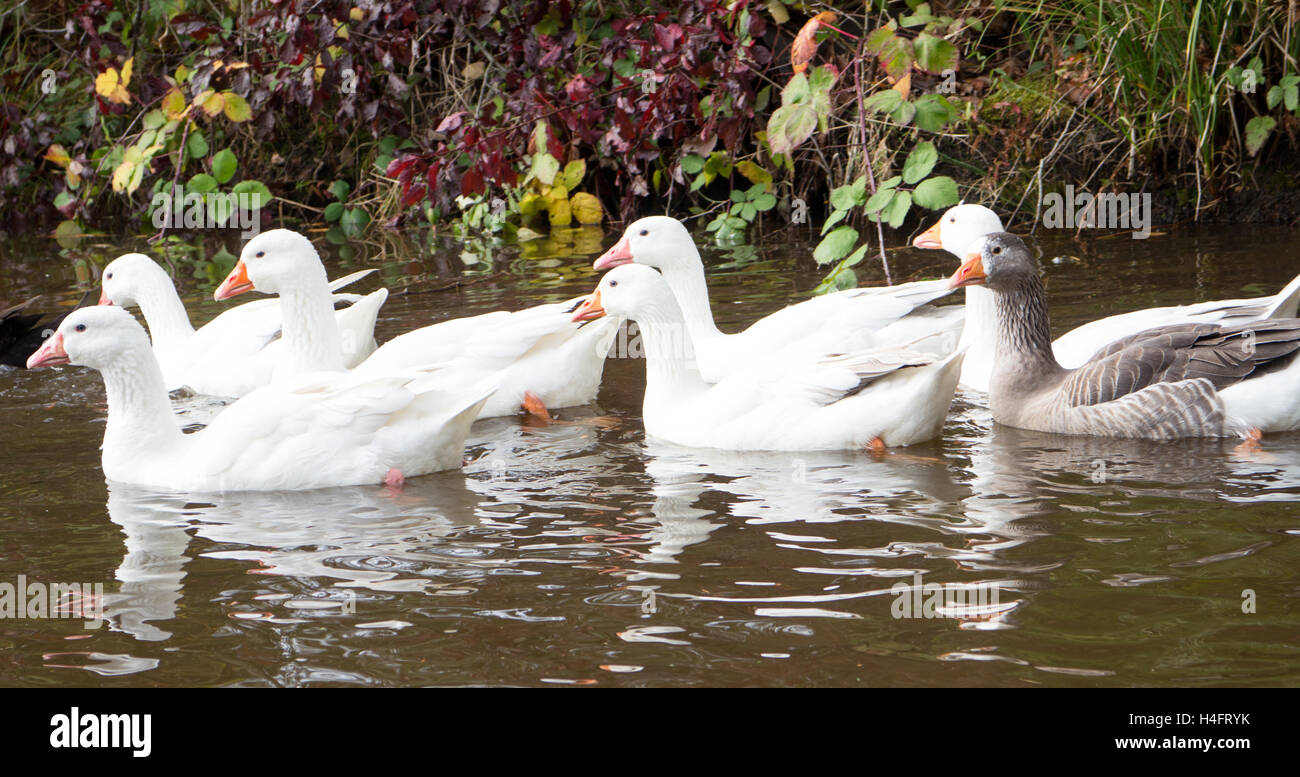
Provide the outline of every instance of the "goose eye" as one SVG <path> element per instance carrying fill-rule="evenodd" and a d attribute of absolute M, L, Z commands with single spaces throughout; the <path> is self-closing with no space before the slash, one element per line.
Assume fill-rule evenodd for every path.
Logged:
<path fill-rule="evenodd" d="M 255 258 L 260 258 L 264 256 L 265 252 L 264 251 L 260 251 L 255 254 Z"/>
<path fill-rule="evenodd" d="M 644 229 L 639 232 L 640 236 L 648 236 L 648 229 Z"/>
<path fill-rule="evenodd" d="M 611 280 L 608 285 L 611 288 L 618 286 L 618 281 L 614 280 Z"/>
<path fill-rule="evenodd" d="M 79 324 L 75 326 L 75 331 L 80 332 L 84 332 L 87 328 L 85 324 Z"/>
<path fill-rule="evenodd" d="M 111 272 L 106 275 L 106 279 L 111 280 L 113 277 L 113 272 L 112 274 Z"/>
<path fill-rule="evenodd" d="M 1001 250 L 1001 248 L 999 247 L 995 247 L 992 249 L 992 253 L 996 255 L 996 254 L 1000 254 Z"/>

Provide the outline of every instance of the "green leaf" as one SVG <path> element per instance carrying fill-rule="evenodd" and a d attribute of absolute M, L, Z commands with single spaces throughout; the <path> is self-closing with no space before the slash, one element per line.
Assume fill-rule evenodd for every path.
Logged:
<path fill-rule="evenodd" d="M 768 128 L 768 140 L 774 154 L 788 153 L 809 138 L 817 127 L 817 113 L 811 106 L 802 104 L 783 106 L 775 111 L 770 118 Z"/>
<path fill-rule="evenodd" d="M 825 235 L 833 226 L 841 221 L 850 214 L 850 210 L 835 210 L 824 224 L 820 234 Z"/>
<path fill-rule="evenodd" d="M 556 177 L 559 173 L 560 167 L 558 160 L 550 154 L 544 151 L 540 151 L 532 156 L 531 173 L 535 179 L 548 186 L 554 184 Z"/>
<path fill-rule="evenodd" d="M 895 111 L 903 103 L 903 99 L 899 92 L 889 89 L 875 93 L 863 101 L 863 108 L 869 112 L 884 112 L 889 113 Z"/>
<path fill-rule="evenodd" d="M 369 215 L 362 209 L 358 208 L 346 209 L 340 220 L 340 225 L 346 234 L 351 235 L 359 234 L 370 221 Z"/>
<path fill-rule="evenodd" d="M 336 201 L 326 206 L 323 213 L 325 220 L 329 222 L 338 222 L 344 211 L 344 203 Z"/>
<path fill-rule="evenodd" d="M 888 75 L 895 79 L 899 79 L 910 70 L 914 60 L 914 53 L 912 41 L 895 36 L 887 41 L 878 55 L 878 59 Z"/>
<path fill-rule="evenodd" d="M 859 236 L 858 230 L 850 226 L 840 226 L 827 235 L 814 250 L 813 257 L 819 264 L 827 264 L 841 259 L 850 253 L 857 243 Z"/>
<path fill-rule="evenodd" d="M 911 123 L 917 112 L 917 108 L 915 103 L 905 101 L 901 103 L 897 109 L 891 113 L 891 117 L 897 124 L 905 126 Z"/>
<path fill-rule="evenodd" d="M 833 208 L 837 210 L 846 210 L 851 208 L 858 204 L 853 185 L 846 185 L 833 190 L 830 197 L 830 201 Z"/>
<path fill-rule="evenodd" d="M 851 267 L 856 265 L 861 262 L 869 249 L 869 245 L 865 243 L 844 260 L 843 267 Z"/>
<path fill-rule="evenodd" d="M 809 83 L 810 90 L 815 94 L 819 93 L 823 95 L 827 94 L 834 84 L 836 79 L 836 75 L 832 69 L 822 64 L 813 70 Z"/>
<path fill-rule="evenodd" d="M 915 124 L 921 129 L 932 132 L 939 132 L 958 117 L 956 109 L 944 96 L 935 94 L 926 94 L 915 101 L 916 113 Z"/>
<path fill-rule="evenodd" d="M 196 129 L 191 131 L 187 138 L 186 145 L 187 150 L 191 158 L 198 159 L 206 157 L 209 152 L 209 147 L 202 132 Z"/>
<path fill-rule="evenodd" d="M 705 158 L 695 155 L 687 155 L 682 157 L 680 163 L 684 172 L 691 174 L 695 174 L 701 171 L 705 165 Z"/>
<path fill-rule="evenodd" d="M 1272 109 L 1282 102 L 1283 94 L 1283 90 L 1281 86 L 1275 85 L 1269 89 L 1266 95 L 1266 103 L 1268 108 Z"/>
<path fill-rule="evenodd" d="M 959 202 L 959 194 L 954 180 L 947 176 L 938 176 L 922 181 L 915 189 L 913 195 L 917 205 L 932 210 L 944 209 Z"/>
<path fill-rule="evenodd" d="M 902 174 L 903 181 L 907 184 L 912 185 L 925 178 L 933 170 L 938 158 L 938 153 L 933 143 L 929 141 L 923 141 L 916 146 L 906 159 Z"/>
<path fill-rule="evenodd" d="M 806 76 L 801 72 L 794 75 L 782 91 L 782 105 L 787 106 L 807 102 L 811 96 L 810 84 Z"/>
<path fill-rule="evenodd" d="M 162 111 L 155 109 L 146 113 L 142 119 L 142 123 L 145 130 L 154 130 L 161 126 L 166 122 L 166 118 Z"/>
<path fill-rule="evenodd" d="M 869 214 L 877 214 L 887 208 L 897 192 L 897 190 L 892 188 L 880 188 L 875 194 L 870 197 L 864 207 L 864 211 Z"/>
<path fill-rule="evenodd" d="M 237 161 L 235 156 L 231 150 L 228 148 L 220 151 L 215 154 L 212 159 L 212 173 L 218 183 L 224 184 L 232 178 L 237 168 Z"/>
<path fill-rule="evenodd" d="M 1272 130 L 1276 125 L 1276 120 L 1267 116 L 1259 116 L 1251 119 L 1246 125 L 1246 148 L 1251 157 L 1256 155 Z"/>
<path fill-rule="evenodd" d="M 939 74 L 948 69 L 956 69 L 958 62 L 958 51 L 953 44 L 941 38 L 923 32 L 914 40 L 914 45 L 917 64 L 926 71 L 933 74 Z"/>
<path fill-rule="evenodd" d="M 912 197 L 907 191 L 898 191 L 887 207 L 881 213 L 881 218 L 885 220 L 891 228 L 896 229 L 901 226 L 912 204 Z"/>
<path fill-rule="evenodd" d="M 190 191 L 205 194 L 215 191 L 218 187 L 218 183 L 214 177 L 205 173 L 199 173 L 192 177 L 186 184 L 186 189 Z"/>
<path fill-rule="evenodd" d="M 329 191 L 336 200 L 345 201 L 350 191 L 350 184 L 342 180 L 336 180 L 329 186 Z"/>
<path fill-rule="evenodd" d="M 255 197 L 251 203 L 252 208 L 259 209 L 265 207 L 274 199 L 268 187 L 259 180 L 244 180 L 233 186 L 231 190 L 235 194 Z"/>
<path fill-rule="evenodd" d="M 569 191 L 573 191 L 577 189 L 581 183 L 586 171 L 586 165 L 584 160 L 580 159 L 576 159 L 567 163 L 560 177 L 560 181 Z"/>

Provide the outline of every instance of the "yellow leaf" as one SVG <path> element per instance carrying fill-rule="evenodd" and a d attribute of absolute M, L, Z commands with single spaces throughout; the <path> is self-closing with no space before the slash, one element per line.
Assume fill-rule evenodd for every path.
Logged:
<path fill-rule="evenodd" d="M 128 161 L 123 161 L 114 171 L 112 176 L 111 185 L 114 192 L 122 192 L 128 185 L 136 167 L 135 163 Z"/>
<path fill-rule="evenodd" d="M 70 156 L 64 147 L 58 144 L 52 144 L 43 158 L 54 163 L 59 166 L 66 168 L 71 160 Z"/>
<path fill-rule="evenodd" d="M 484 75 L 486 68 L 485 62 L 480 61 L 469 63 L 462 71 L 462 76 L 468 80 L 476 80 Z"/>
<path fill-rule="evenodd" d="M 599 224 L 603 218 L 603 209 L 599 201 L 594 195 L 584 192 L 580 192 L 573 195 L 570 199 L 570 209 L 574 217 L 582 224 Z"/>
<path fill-rule="evenodd" d="M 128 86 L 131 79 L 133 67 L 133 58 L 129 58 L 124 64 L 121 72 L 120 79 L 122 87 Z"/>
<path fill-rule="evenodd" d="M 200 102 L 199 98 L 195 98 L 195 104 L 200 106 L 207 116 L 212 117 L 218 114 L 223 110 L 225 102 L 225 93 L 210 93 L 204 92 L 208 96 Z"/>
<path fill-rule="evenodd" d="M 175 71 L 175 78 L 178 83 L 183 83 L 188 80 L 191 73 L 191 70 L 183 64 L 180 64 Z"/>
<path fill-rule="evenodd" d="M 164 96 L 161 102 L 161 106 L 166 116 L 170 119 L 177 119 L 181 118 L 185 115 L 187 107 L 183 93 L 178 89 L 173 87 Z"/>
<path fill-rule="evenodd" d="M 354 21 L 361 21 L 364 17 L 364 13 L 362 9 L 354 6 L 349 10 L 349 17 Z"/>
<path fill-rule="evenodd" d="M 337 38 L 344 40 L 349 40 L 349 31 L 346 23 L 339 23 L 334 32 Z"/>
<path fill-rule="evenodd" d="M 569 203 L 568 190 L 562 185 L 558 184 L 551 187 L 544 192 L 543 197 L 548 214 L 551 226 L 567 226 L 571 221 L 572 215 Z"/>
<path fill-rule="evenodd" d="M 252 116 L 250 107 L 245 99 L 237 94 L 232 92 L 223 92 L 224 100 L 224 112 L 227 118 L 235 122 L 241 122 L 250 120 Z"/>
<path fill-rule="evenodd" d="M 96 93 L 107 98 L 117 87 L 119 82 L 117 69 L 110 67 L 96 77 L 95 84 Z"/>

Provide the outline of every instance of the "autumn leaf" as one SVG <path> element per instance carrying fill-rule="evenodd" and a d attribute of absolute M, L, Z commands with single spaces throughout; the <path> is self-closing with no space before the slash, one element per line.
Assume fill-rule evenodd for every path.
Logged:
<path fill-rule="evenodd" d="M 127 104 L 132 99 L 126 89 L 130 81 L 134 59 L 128 59 L 120 72 L 115 68 L 110 67 L 96 77 L 95 84 L 96 93 L 115 104 Z"/>
<path fill-rule="evenodd" d="M 43 158 L 61 167 L 66 168 L 70 161 L 70 156 L 64 147 L 58 144 L 52 144 Z"/>
<path fill-rule="evenodd" d="M 185 114 L 187 108 L 183 93 L 178 89 L 173 86 L 164 96 L 161 102 L 161 108 L 169 119 L 181 119 Z"/>
<path fill-rule="evenodd" d="M 796 36 L 791 47 L 791 63 L 795 73 L 803 72 L 816 53 L 818 45 L 815 37 L 818 30 L 824 23 L 835 22 L 836 14 L 830 11 L 823 11 L 805 23 Z"/>
<path fill-rule="evenodd" d="M 599 201 L 594 195 L 584 192 L 580 192 L 573 195 L 570 199 L 570 209 L 573 216 L 582 224 L 599 224 L 603 218 L 603 210 Z"/>
<path fill-rule="evenodd" d="M 221 93 L 224 97 L 223 111 L 227 118 L 234 122 L 242 122 L 250 120 L 252 116 L 250 107 L 244 98 L 233 92 Z"/>

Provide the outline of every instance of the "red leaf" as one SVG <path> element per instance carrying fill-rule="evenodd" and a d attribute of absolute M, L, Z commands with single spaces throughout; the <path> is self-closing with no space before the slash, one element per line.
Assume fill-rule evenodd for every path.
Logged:
<path fill-rule="evenodd" d="M 386 176 L 395 178 L 399 176 L 411 165 L 418 160 L 416 156 L 404 156 L 392 160 L 387 167 L 386 172 Z"/>
<path fill-rule="evenodd" d="M 426 187 L 422 184 L 416 184 L 406 191 L 402 199 L 402 203 L 404 207 L 409 207 L 419 202 L 424 199 L 427 192 Z"/>
<path fill-rule="evenodd" d="M 477 167 L 471 166 L 465 173 L 462 178 L 461 185 L 462 195 L 467 196 L 482 194 L 485 190 L 483 173 Z"/>

